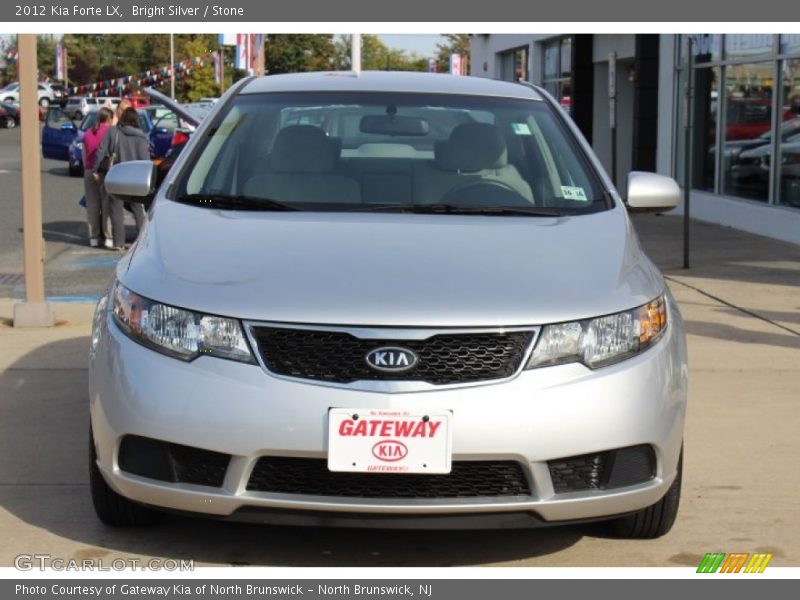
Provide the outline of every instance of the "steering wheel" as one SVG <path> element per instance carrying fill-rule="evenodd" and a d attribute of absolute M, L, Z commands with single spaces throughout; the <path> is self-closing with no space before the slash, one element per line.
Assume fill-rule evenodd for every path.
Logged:
<path fill-rule="evenodd" d="M 501 206 L 508 207 L 531 207 L 532 203 L 510 185 L 498 180 L 475 180 L 456 187 L 446 193 L 442 200 L 442 203 L 473 207 Z M 487 202 L 487 197 L 491 198 L 491 202 Z"/>

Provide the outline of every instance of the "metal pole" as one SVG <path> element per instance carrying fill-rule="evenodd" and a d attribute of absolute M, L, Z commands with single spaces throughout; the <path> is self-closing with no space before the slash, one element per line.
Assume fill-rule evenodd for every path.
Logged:
<path fill-rule="evenodd" d="M 14 327 L 37 326 L 52 326 L 54 321 L 51 307 L 44 300 L 44 246 L 42 222 L 41 169 L 39 149 L 39 139 L 37 77 L 37 39 L 35 34 L 19 34 L 18 39 L 21 122 L 21 160 L 24 266 L 26 294 L 26 302 L 14 305 Z"/>
<path fill-rule="evenodd" d="M 353 34 L 351 42 L 351 68 L 354 74 L 360 75 L 361 69 L 361 33 L 357 34 Z"/>
<path fill-rule="evenodd" d="M 616 188 L 617 180 L 617 105 L 616 82 L 616 53 L 612 51 L 609 55 L 608 86 L 609 104 L 609 115 L 611 151 L 611 178 Z"/>
<path fill-rule="evenodd" d="M 691 183 L 692 127 L 693 89 L 693 36 L 687 35 L 687 55 L 685 101 L 684 115 L 685 119 L 684 142 L 684 204 L 683 227 L 683 269 L 690 269 L 690 195 Z"/>
<path fill-rule="evenodd" d="M 174 46 L 174 34 L 170 32 L 170 80 L 171 98 L 175 100 L 175 69 Z"/>

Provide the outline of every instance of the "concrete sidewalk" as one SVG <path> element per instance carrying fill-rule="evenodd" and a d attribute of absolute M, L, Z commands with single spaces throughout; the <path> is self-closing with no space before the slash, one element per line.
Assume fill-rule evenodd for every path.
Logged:
<path fill-rule="evenodd" d="M 686 465 L 681 511 L 675 529 L 663 539 L 643 542 L 608 539 L 599 526 L 568 527 L 534 531 L 442 532 L 427 537 L 410 532 L 271 528 L 171 517 L 149 533 L 104 528 L 93 516 L 86 483 L 87 406 L 86 393 L 86 358 L 93 306 L 63 303 L 55 308 L 59 324 L 51 329 L 15 330 L 9 326 L 13 302 L 0 298 L 0 537 L 8 541 L 0 547 L 0 566 L 8 566 L 19 553 L 46 553 L 65 558 L 169 557 L 194 559 L 196 564 L 302 566 L 441 566 L 464 565 L 563 566 L 696 566 L 706 551 L 774 553 L 772 566 L 800 566 L 800 475 L 796 458 L 800 452 L 800 359 L 800 247 L 702 223 L 692 222 L 693 268 L 682 270 L 681 219 L 673 217 L 643 216 L 635 219 L 642 243 L 667 277 L 688 326 L 690 351 L 690 403 L 686 434 Z"/>

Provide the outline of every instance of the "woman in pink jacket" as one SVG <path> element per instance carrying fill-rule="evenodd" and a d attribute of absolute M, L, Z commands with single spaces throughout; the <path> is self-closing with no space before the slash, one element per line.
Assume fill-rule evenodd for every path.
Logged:
<path fill-rule="evenodd" d="M 99 145 L 107 130 L 111 125 L 114 115 L 109 108 L 101 108 L 98 113 L 98 118 L 96 124 L 84 133 L 83 145 L 84 178 L 87 218 L 89 230 L 89 243 L 91 247 L 98 247 L 100 235 L 104 238 L 104 244 L 106 248 L 114 248 L 111 228 L 110 207 L 109 199 L 102 180 L 98 181 L 93 175 Z"/>

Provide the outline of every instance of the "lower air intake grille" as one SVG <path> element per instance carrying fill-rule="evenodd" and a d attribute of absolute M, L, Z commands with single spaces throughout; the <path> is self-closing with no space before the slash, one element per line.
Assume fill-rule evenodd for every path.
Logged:
<path fill-rule="evenodd" d="M 523 496 L 530 494 L 528 483 L 520 464 L 512 461 L 469 461 L 453 462 L 451 474 L 427 475 L 423 474 L 343 473 L 328 471 L 326 459 L 289 458 L 285 457 L 261 457 L 254 468 L 247 487 L 249 491 L 320 496 L 364 498 L 457 498 Z"/>
<path fill-rule="evenodd" d="M 549 461 L 548 465 L 555 493 L 562 493 L 595 489 L 611 489 L 640 483 L 650 480 L 655 476 L 656 466 L 655 452 L 650 445 L 641 445 L 631 447 Z"/>
<path fill-rule="evenodd" d="M 119 451 L 118 463 L 121 470 L 148 478 L 174 483 L 187 483 L 215 487 L 222 486 L 230 459 L 230 455 L 128 434 L 122 441 Z"/>

